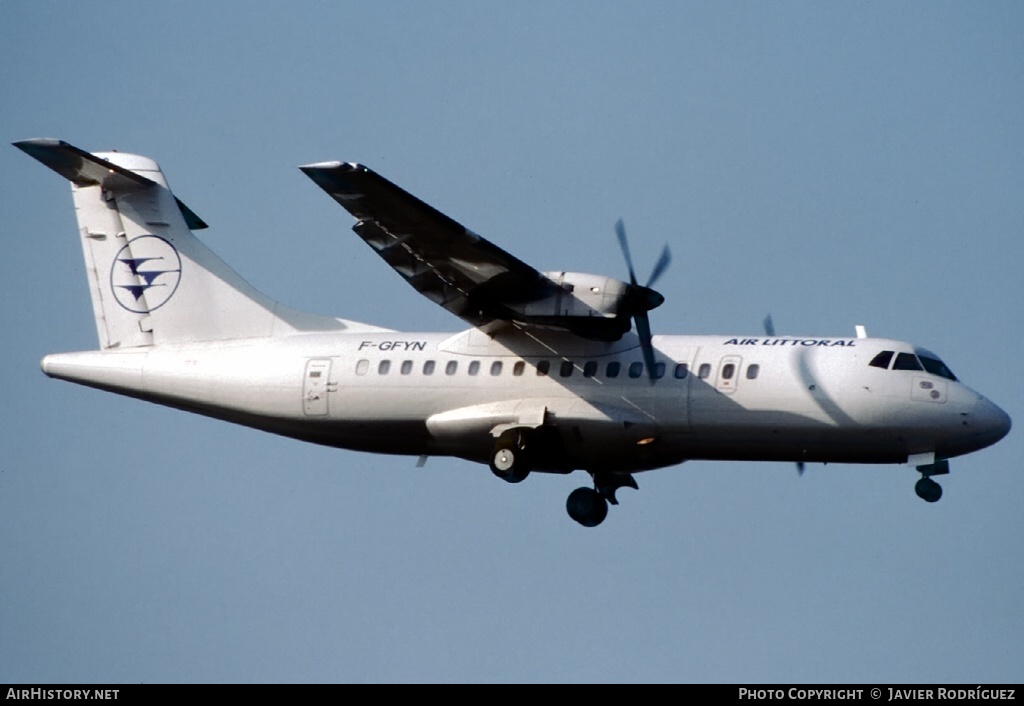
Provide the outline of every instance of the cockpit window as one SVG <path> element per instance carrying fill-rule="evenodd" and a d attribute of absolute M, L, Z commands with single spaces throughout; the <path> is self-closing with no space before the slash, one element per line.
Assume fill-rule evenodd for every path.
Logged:
<path fill-rule="evenodd" d="M 892 370 L 906 370 L 919 371 L 923 369 L 915 354 L 902 352 L 897 354 L 896 360 Z"/>
<path fill-rule="evenodd" d="M 956 377 L 942 361 L 934 354 L 922 349 L 917 349 L 917 355 L 910 353 L 902 352 L 896 355 L 895 363 L 891 366 L 893 370 L 906 370 L 917 371 L 924 370 L 930 373 L 953 381 L 957 381 Z M 879 353 L 870 361 L 869 366 L 887 369 L 892 361 L 894 355 L 894 351 L 884 351 Z"/>
<path fill-rule="evenodd" d="M 958 380 L 955 376 L 943 362 L 937 358 L 919 355 L 920 362 L 924 367 L 926 371 L 939 376 L 954 381 Z"/>
<path fill-rule="evenodd" d="M 868 365 L 884 369 L 888 369 L 891 360 L 893 355 L 893 351 L 883 351 L 876 355 Z"/>

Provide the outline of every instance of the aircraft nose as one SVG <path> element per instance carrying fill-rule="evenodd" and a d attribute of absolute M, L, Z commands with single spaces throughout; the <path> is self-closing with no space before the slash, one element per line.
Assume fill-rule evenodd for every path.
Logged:
<path fill-rule="evenodd" d="M 996 443 L 1007 435 L 1011 428 L 1012 424 L 1010 417 L 1005 411 L 984 397 L 979 397 L 971 416 L 971 424 L 983 437 L 986 446 Z"/>

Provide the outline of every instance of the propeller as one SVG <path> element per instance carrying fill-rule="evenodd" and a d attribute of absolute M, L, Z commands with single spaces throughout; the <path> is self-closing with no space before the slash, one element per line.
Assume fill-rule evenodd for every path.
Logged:
<path fill-rule="evenodd" d="M 635 322 L 645 363 L 651 383 L 655 381 L 655 359 L 652 340 L 652 334 L 648 312 L 664 303 L 664 296 L 651 288 L 655 281 L 664 273 L 671 261 L 671 256 L 667 243 L 662 251 L 646 284 L 642 286 L 638 284 L 629 249 L 623 221 L 619 219 L 615 226 L 616 234 L 630 275 L 630 284 L 623 298 L 624 310 Z"/>
<path fill-rule="evenodd" d="M 774 337 L 776 333 L 772 315 L 769 313 L 763 321 L 764 330 L 767 336 Z M 798 475 L 802 477 L 805 470 L 805 461 L 798 461 L 796 464 Z"/>

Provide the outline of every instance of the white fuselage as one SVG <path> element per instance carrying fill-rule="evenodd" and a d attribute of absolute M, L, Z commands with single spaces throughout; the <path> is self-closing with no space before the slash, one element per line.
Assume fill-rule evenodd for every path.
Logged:
<path fill-rule="evenodd" d="M 652 383 L 643 367 L 641 353 L 633 333 L 614 343 L 594 342 L 555 332 L 540 335 L 513 330 L 491 337 L 474 328 L 460 334 L 381 332 L 295 334 L 291 336 L 50 355 L 41 364 L 48 375 L 324 445 L 382 453 L 456 456 L 487 463 L 496 437 L 507 429 L 524 427 L 546 432 L 551 451 L 537 460 L 536 470 L 629 472 L 673 465 L 689 459 L 760 460 L 901 464 L 914 454 L 930 453 L 945 459 L 981 448 L 1003 437 L 1010 419 L 998 407 L 959 382 L 923 371 L 891 370 L 868 366 L 879 350 L 914 351 L 913 345 L 885 339 L 775 336 L 655 336 L 659 377 Z"/>

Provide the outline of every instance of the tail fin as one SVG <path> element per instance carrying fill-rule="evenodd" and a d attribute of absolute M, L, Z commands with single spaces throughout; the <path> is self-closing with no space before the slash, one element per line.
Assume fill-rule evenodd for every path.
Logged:
<path fill-rule="evenodd" d="M 118 152 L 91 154 L 57 139 L 35 139 L 13 143 L 20 149 L 70 180 L 101 349 L 133 347 L 178 342 L 211 341 L 285 334 L 303 330 L 341 330 L 352 322 L 302 313 L 280 306 L 247 283 L 193 235 L 190 229 L 206 228 L 206 224 L 171 193 L 158 165 L 148 157 Z"/>

